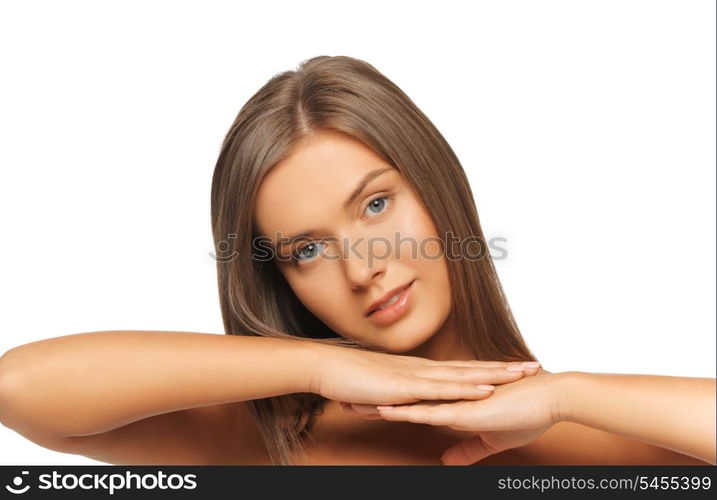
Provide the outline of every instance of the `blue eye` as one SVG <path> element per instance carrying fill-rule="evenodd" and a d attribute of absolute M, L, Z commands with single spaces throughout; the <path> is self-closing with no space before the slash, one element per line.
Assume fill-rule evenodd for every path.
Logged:
<path fill-rule="evenodd" d="M 373 200 L 368 204 L 367 209 L 371 211 L 372 213 L 377 214 L 383 212 L 386 206 L 387 202 L 390 198 L 389 196 L 381 196 Z"/>
<path fill-rule="evenodd" d="M 318 249 L 318 245 L 321 242 L 312 242 L 300 248 L 295 252 L 291 254 L 291 258 L 294 263 L 297 264 L 300 262 L 305 262 L 310 260 L 314 258 L 319 253 Z"/>
<path fill-rule="evenodd" d="M 290 261 L 296 266 L 312 261 L 315 257 L 321 253 L 319 245 L 324 245 L 325 243 L 318 241 L 311 241 L 311 242 L 299 248 L 294 252 L 290 254 Z M 386 210 L 386 206 L 391 204 L 392 200 L 392 195 L 385 195 L 373 199 L 367 205 L 365 210 L 369 210 L 374 215 L 378 215 L 382 213 Z"/>

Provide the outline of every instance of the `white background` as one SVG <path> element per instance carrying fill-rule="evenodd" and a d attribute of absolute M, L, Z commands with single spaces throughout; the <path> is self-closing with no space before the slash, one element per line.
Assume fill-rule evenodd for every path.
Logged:
<path fill-rule="evenodd" d="M 486 237 L 507 237 L 508 258 L 495 263 L 519 326 L 546 369 L 715 377 L 715 3 L 711 1 L 527 1 L 492 2 L 195 2 L 7 2 L 0 5 L 0 138 L 0 207 L 2 234 L 0 249 L 0 353 L 23 343 L 61 335 L 102 330 L 175 330 L 222 334 L 209 214 L 211 176 L 221 142 L 241 106 L 270 77 L 316 55 L 347 55 L 368 61 L 404 90 L 444 134 L 468 172 Z M 93 459 L 46 450 L 0 425 L 0 464 L 93 464 Z"/>

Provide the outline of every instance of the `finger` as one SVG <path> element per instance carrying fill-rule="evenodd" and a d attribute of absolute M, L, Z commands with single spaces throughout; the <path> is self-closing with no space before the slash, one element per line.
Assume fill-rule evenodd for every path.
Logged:
<path fill-rule="evenodd" d="M 497 452 L 487 445 L 480 434 L 471 438 L 461 441 L 447 449 L 441 456 L 441 460 L 444 465 L 468 465 L 473 464 Z"/>
<path fill-rule="evenodd" d="M 448 360 L 442 361 L 428 360 L 430 366 L 455 366 L 478 367 L 492 368 L 495 367 L 503 367 L 512 364 L 520 364 L 520 362 L 494 361 L 472 360 Z"/>
<path fill-rule="evenodd" d="M 380 418 L 380 415 L 376 409 L 376 405 L 364 404 L 351 403 L 351 407 L 353 411 L 362 416 L 376 416 Z"/>
<path fill-rule="evenodd" d="M 399 406 L 376 406 L 377 409 L 384 420 L 395 421 L 405 421 L 415 423 L 420 423 L 438 426 L 449 426 L 456 425 L 457 413 L 456 403 L 420 403 L 416 404 Z"/>
<path fill-rule="evenodd" d="M 518 372 L 522 371 L 522 376 L 531 376 L 536 374 L 540 371 L 541 363 L 537 361 L 528 361 L 526 362 L 520 362 L 510 363 L 506 368 L 507 371 L 514 371 Z"/>
<path fill-rule="evenodd" d="M 492 395 L 494 388 L 493 384 L 478 384 L 467 382 L 449 381 L 445 380 L 416 377 L 405 389 L 415 401 L 428 400 L 476 400 L 488 398 Z"/>
<path fill-rule="evenodd" d="M 537 362 L 525 362 L 527 363 L 523 363 L 524 369 L 524 375 L 526 376 L 530 376 L 538 374 L 540 370 L 540 364 Z"/>
<path fill-rule="evenodd" d="M 382 419 L 382 418 L 375 408 L 375 405 L 353 405 L 350 403 L 340 402 L 342 409 L 346 412 L 366 420 L 378 420 Z M 360 412 L 355 409 L 354 406 L 362 406 L 369 407 L 370 411 L 364 410 Z"/>
<path fill-rule="evenodd" d="M 503 384 L 513 382 L 527 375 L 533 375 L 537 373 L 538 367 L 526 367 L 520 363 L 516 364 L 512 363 L 507 366 L 488 368 L 457 366 L 452 366 L 432 367 L 423 369 L 417 372 L 420 376 L 434 379 L 467 382 L 478 384 Z"/>
<path fill-rule="evenodd" d="M 357 405 L 360 406 L 365 406 L 369 408 L 365 409 L 361 409 L 361 411 L 353 410 L 353 414 L 365 420 L 380 420 L 382 419 L 381 415 L 376 408 L 376 405 Z M 357 406 L 356 404 L 352 406 Z"/>

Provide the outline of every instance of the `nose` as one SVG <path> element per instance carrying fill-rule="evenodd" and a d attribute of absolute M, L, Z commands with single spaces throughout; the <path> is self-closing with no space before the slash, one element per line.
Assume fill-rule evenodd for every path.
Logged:
<path fill-rule="evenodd" d="M 346 275 L 353 288 L 356 289 L 369 286 L 372 281 L 385 274 L 386 268 L 390 258 L 389 253 L 390 249 L 386 246 L 385 242 L 367 239 L 366 237 L 360 237 L 357 239 L 349 239 L 347 247 L 342 251 Z"/>

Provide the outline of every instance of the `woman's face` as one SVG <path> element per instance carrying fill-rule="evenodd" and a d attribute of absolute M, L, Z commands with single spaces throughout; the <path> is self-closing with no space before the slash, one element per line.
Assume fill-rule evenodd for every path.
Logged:
<path fill-rule="evenodd" d="M 284 242 L 275 252 L 277 265 L 299 300 L 318 318 L 341 336 L 395 353 L 412 351 L 425 342 L 444 325 L 451 312 L 451 294 L 447 267 L 434 225 L 422 202 L 398 171 L 361 143 L 343 134 L 323 131 L 304 140 L 292 155 L 274 167 L 260 184 L 255 215 L 258 232 L 268 247 Z M 384 310 L 369 314 L 373 304 L 392 292 L 410 284 L 403 294 Z M 289 237 L 305 233 L 310 235 L 289 244 Z"/>

